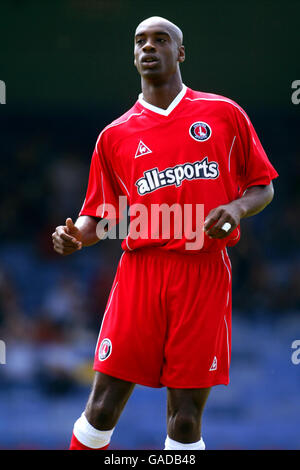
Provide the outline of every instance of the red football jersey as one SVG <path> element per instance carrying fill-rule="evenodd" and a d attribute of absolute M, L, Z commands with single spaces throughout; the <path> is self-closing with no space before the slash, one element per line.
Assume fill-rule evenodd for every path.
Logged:
<path fill-rule="evenodd" d="M 161 218 L 152 218 L 151 209 L 165 204 L 169 207 L 189 206 L 192 212 L 187 211 L 196 223 L 196 205 L 203 205 L 205 218 L 212 209 L 220 205 L 226 204 L 240 197 L 247 188 L 254 185 L 268 185 L 278 174 L 270 162 L 245 111 L 235 102 L 223 96 L 195 91 L 185 86 L 166 110 L 154 106 L 146 102 L 141 94 L 131 109 L 104 129 L 98 138 L 92 158 L 86 198 L 79 214 L 119 220 L 119 196 L 126 196 L 130 212 L 131 227 L 135 229 L 134 237 L 130 227 L 128 236 L 122 241 L 122 249 L 132 250 L 146 246 L 159 246 L 164 249 L 186 252 L 186 243 L 191 241 L 182 230 L 181 237 L 176 227 L 172 227 L 167 235 L 160 226 Z M 211 239 L 204 235 L 203 251 L 218 251 L 237 242 L 240 236 L 239 226 L 225 239 Z M 110 203 L 115 209 L 115 215 L 107 210 Z M 143 227 L 138 227 L 136 222 L 141 220 L 143 214 Z M 182 210 L 180 217 L 186 213 Z"/>

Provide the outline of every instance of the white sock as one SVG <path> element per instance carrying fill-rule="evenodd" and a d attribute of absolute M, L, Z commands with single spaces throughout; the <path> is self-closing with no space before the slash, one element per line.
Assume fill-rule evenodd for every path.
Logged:
<path fill-rule="evenodd" d="M 102 431 L 98 430 L 91 425 L 87 420 L 83 412 L 81 416 L 74 424 L 73 432 L 75 436 L 78 440 L 80 442 L 84 445 L 91 448 L 96 449 L 101 448 L 109 444 L 114 429 L 106 431 Z"/>
<path fill-rule="evenodd" d="M 164 450 L 205 450 L 205 444 L 202 438 L 198 441 L 193 443 L 183 443 L 172 440 L 168 435 L 165 441 L 165 446 Z"/>

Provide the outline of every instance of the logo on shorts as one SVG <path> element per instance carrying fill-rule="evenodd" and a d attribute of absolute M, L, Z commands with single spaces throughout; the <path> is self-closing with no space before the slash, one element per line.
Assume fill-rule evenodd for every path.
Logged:
<path fill-rule="evenodd" d="M 192 124 L 189 130 L 190 136 L 194 139 L 198 141 L 204 141 L 209 139 L 211 135 L 212 132 L 210 127 L 207 123 L 203 122 L 197 122 Z"/>
<path fill-rule="evenodd" d="M 99 349 L 98 356 L 100 361 L 104 361 L 105 360 L 110 356 L 112 349 L 112 345 L 111 341 L 107 338 L 105 338 L 101 343 Z"/>
<path fill-rule="evenodd" d="M 213 362 L 210 369 L 208 370 L 211 371 L 217 370 L 217 360 L 216 355 L 213 360 Z"/>

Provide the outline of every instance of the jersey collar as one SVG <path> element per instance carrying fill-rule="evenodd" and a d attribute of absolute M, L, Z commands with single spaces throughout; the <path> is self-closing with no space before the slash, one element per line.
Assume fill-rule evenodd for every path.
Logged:
<path fill-rule="evenodd" d="M 175 108 L 180 102 L 186 93 L 187 88 L 183 83 L 183 88 L 170 104 L 167 109 L 163 109 L 155 106 L 147 102 L 143 99 L 143 95 L 141 92 L 139 95 L 138 100 L 141 105 L 146 108 L 156 113 L 164 116 L 168 116 Z"/>

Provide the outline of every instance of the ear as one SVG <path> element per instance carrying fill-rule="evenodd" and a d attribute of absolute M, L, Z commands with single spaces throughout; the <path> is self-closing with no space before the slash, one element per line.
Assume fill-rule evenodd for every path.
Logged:
<path fill-rule="evenodd" d="M 185 48 L 182 44 L 180 47 L 179 45 L 179 49 L 178 60 L 180 63 L 184 62 L 185 58 Z"/>

